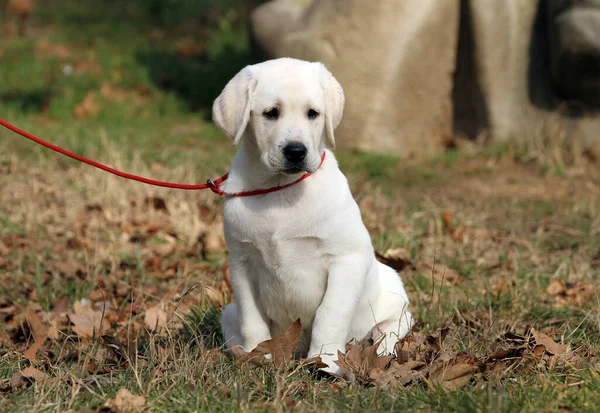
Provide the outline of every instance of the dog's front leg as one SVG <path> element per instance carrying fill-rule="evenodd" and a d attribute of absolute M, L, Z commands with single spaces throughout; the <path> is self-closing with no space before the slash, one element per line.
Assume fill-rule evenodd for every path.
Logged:
<path fill-rule="evenodd" d="M 271 338 L 268 318 L 258 300 L 257 293 L 257 275 L 250 272 L 245 262 L 238 260 L 232 255 L 230 261 L 230 266 L 232 286 L 238 314 L 240 335 L 243 349 L 247 352 L 251 351 L 260 343 Z"/>
<path fill-rule="evenodd" d="M 317 310 L 313 325 L 309 356 L 319 356 L 330 367 L 324 370 L 334 373 L 339 373 L 340 369 L 334 362 L 337 358 L 337 350 L 345 352 L 345 347 L 348 340 L 352 322 L 355 316 L 356 309 L 365 281 L 368 266 L 363 256 L 352 256 L 338 258 L 329 268 L 327 287 L 323 300 Z"/>

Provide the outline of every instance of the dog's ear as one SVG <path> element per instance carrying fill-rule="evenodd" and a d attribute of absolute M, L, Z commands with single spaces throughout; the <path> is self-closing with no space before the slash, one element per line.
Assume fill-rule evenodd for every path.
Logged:
<path fill-rule="evenodd" d="M 343 90 L 340 84 L 322 63 L 318 63 L 319 76 L 322 89 L 324 93 L 325 109 L 326 144 L 331 149 L 335 148 L 334 130 L 340 123 L 342 118 L 345 99 Z"/>
<path fill-rule="evenodd" d="M 257 81 L 252 72 L 251 66 L 247 66 L 231 79 L 221 93 L 214 102 L 212 107 L 213 121 L 228 135 L 233 138 L 233 145 L 238 144 L 247 126 L 250 116 L 253 94 L 256 87 Z"/>

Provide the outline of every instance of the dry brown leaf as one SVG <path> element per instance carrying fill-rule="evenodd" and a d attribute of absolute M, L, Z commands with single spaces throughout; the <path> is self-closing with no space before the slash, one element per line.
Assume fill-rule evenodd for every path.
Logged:
<path fill-rule="evenodd" d="M 556 278 L 551 280 L 546 290 L 547 293 L 555 299 L 553 305 L 556 307 L 564 307 L 568 305 L 584 305 L 595 298 L 597 289 L 592 283 L 584 281 L 575 282 L 573 283 Z"/>
<path fill-rule="evenodd" d="M 566 292 L 566 284 L 563 280 L 555 278 L 551 280 L 546 290 L 547 293 L 552 296 L 555 296 L 563 294 Z"/>
<path fill-rule="evenodd" d="M 150 247 L 153 253 L 159 257 L 154 257 L 152 258 L 157 258 L 167 256 L 173 253 L 177 248 L 177 244 L 173 243 L 165 243 L 161 244 L 153 245 Z M 160 269 L 156 269 L 157 272 Z"/>
<path fill-rule="evenodd" d="M 299 318 L 284 333 L 269 340 L 263 342 L 250 352 L 246 353 L 236 347 L 232 347 L 232 352 L 236 360 L 236 365 L 240 365 L 249 362 L 256 365 L 273 364 L 279 368 L 290 362 L 293 358 L 295 349 L 302 334 L 302 328 Z"/>
<path fill-rule="evenodd" d="M 149 271 L 150 272 L 157 272 L 161 271 L 162 265 L 162 260 L 161 258 L 157 256 L 152 256 L 154 257 L 150 257 L 145 261 L 144 266 L 145 270 Z"/>
<path fill-rule="evenodd" d="M 67 312 L 70 304 L 70 300 L 68 296 L 64 295 L 60 297 L 57 297 L 53 303 L 53 312 L 58 313 L 62 313 Z"/>
<path fill-rule="evenodd" d="M 203 294 L 206 299 L 215 307 L 220 308 L 224 305 L 225 298 L 224 294 L 220 291 L 212 287 L 204 286 L 203 289 Z"/>
<path fill-rule="evenodd" d="M 494 287 L 492 287 L 492 293 L 498 296 L 505 294 L 508 294 L 512 292 L 515 286 L 515 282 L 511 278 L 507 279 L 503 278 L 498 278 Z"/>
<path fill-rule="evenodd" d="M 108 408 L 111 412 L 118 413 L 131 413 L 141 411 L 146 407 L 146 401 L 145 397 L 132 394 L 131 392 L 124 387 L 121 387 L 114 398 L 107 400 L 104 406 Z"/>
<path fill-rule="evenodd" d="M 20 374 L 24 377 L 38 381 L 42 381 L 48 378 L 47 374 L 34 367 L 27 367 L 21 371 Z"/>
<path fill-rule="evenodd" d="M 163 309 L 161 303 L 160 303 L 146 310 L 144 317 L 144 323 L 147 329 L 148 329 L 152 332 L 156 331 L 159 332 L 167 327 L 167 314 Z"/>
<path fill-rule="evenodd" d="M 82 278 L 87 272 L 85 267 L 80 261 L 74 260 L 67 260 L 65 261 L 58 261 L 53 263 L 53 267 L 61 273 L 59 274 L 65 275 L 70 277 L 74 277 L 76 276 Z"/>
<path fill-rule="evenodd" d="M 203 236 L 203 248 L 205 252 L 211 254 L 220 251 L 225 248 L 225 244 L 224 240 L 219 231 L 212 230 L 208 232 Z"/>
<path fill-rule="evenodd" d="M 176 278 L 177 274 L 177 270 L 173 268 L 168 268 L 163 272 L 155 272 L 153 275 L 155 278 L 162 281 L 169 280 Z"/>
<path fill-rule="evenodd" d="M 0 256 L 6 256 L 10 253 L 10 249 L 0 240 Z"/>
<path fill-rule="evenodd" d="M 394 360 L 386 371 L 382 371 L 374 378 L 377 385 L 386 388 L 392 386 L 402 385 L 403 386 L 415 381 L 421 381 L 426 377 L 428 370 L 426 367 L 426 363 L 421 361 L 409 361 L 403 364 L 400 364 Z"/>
<path fill-rule="evenodd" d="M 73 312 L 68 314 L 69 319 L 73 325 L 72 330 L 81 337 L 86 338 L 92 338 L 94 335 L 99 336 L 108 330 L 109 326 L 106 315 L 103 311 L 98 311 L 93 308 L 88 300 L 81 300 L 74 303 L 73 308 Z"/>
<path fill-rule="evenodd" d="M 358 382 L 364 384 L 375 384 L 387 368 L 394 357 L 392 356 L 381 356 L 377 355 L 377 350 L 382 340 L 365 347 L 362 343 L 354 343 L 348 346 L 345 354 L 338 351 L 338 360 L 335 361 L 342 371 L 344 378 L 351 382 Z"/>
<path fill-rule="evenodd" d="M 429 379 L 433 384 L 440 385 L 447 389 L 452 391 L 469 382 L 473 374 L 477 370 L 477 366 L 466 363 L 460 363 L 449 365 L 443 362 L 439 362 L 436 366 L 432 367 L 430 372 Z"/>
<path fill-rule="evenodd" d="M 0 326 L 0 346 L 5 348 L 8 349 L 12 349 L 14 348 L 14 344 L 12 341 L 10 337 L 3 327 L 4 326 Z"/>
<path fill-rule="evenodd" d="M 447 282 L 451 284 L 458 284 L 464 281 L 464 277 L 454 270 L 449 268 L 444 265 L 436 263 L 433 265 L 426 263 L 420 262 L 415 264 L 416 269 L 421 272 L 425 275 L 430 276 L 437 282 Z"/>
<path fill-rule="evenodd" d="M 86 95 L 81 103 L 75 105 L 74 110 L 74 114 L 79 118 L 91 118 L 95 116 L 98 112 L 100 110 L 100 106 L 96 99 L 96 94 L 93 92 L 91 92 Z"/>
<path fill-rule="evenodd" d="M 384 254 L 380 254 L 376 251 L 376 256 L 377 260 L 386 265 L 389 266 L 399 272 L 403 270 L 407 267 L 413 267 L 413 264 L 411 260 L 411 255 L 409 251 L 403 248 L 396 248 L 392 249 L 388 249 Z"/>
<path fill-rule="evenodd" d="M 65 59 L 69 57 L 70 53 L 69 49 L 66 46 L 58 44 L 52 44 L 44 39 L 39 42 L 36 52 L 37 56 L 44 56 L 55 57 L 59 59 Z"/>
<path fill-rule="evenodd" d="M 31 330 L 31 331 L 35 341 L 45 339 L 48 335 L 47 328 L 45 327 L 35 311 L 31 307 L 27 307 L 25 313 L 25 317 L 28 324 Z"/>
<path fill-rule="evenodd" d="M 30 305 L 25 312 L 25 318 L 31 330 L 32 334 L 34 338 L 34 342 L 22 355 L 33 362 L 36 360 L 36 356 L 37 352 L 44 344 L 48 336 L 47 328 L 43 324 L 36 313 Z"/>
<path fill-rule="evenodd" d="M 128 96 L 128 92 L 114 87 L 111 83 L 107 81 L 102 84 L 100 91 L 101 96 L 110 101 L 118 102 L 122 102 L 126 100 Z"/>
<path fill-rule="evenodd" d="M 179 57 L 188 58 L 198 56 L 202 54 L 205 49 L 204 44 L 190 37 L 185 37 L 175 42 L 175 49 Z"/>
<path fill-rule="evenodd" d="M 547 352 L 553 355 L 561 355 L 565 354 L 568 350 L 568 346 L 561 344 L 555 342 L 552 338 L 545 334 L 532 328 L 531 333 L 537 344 L 544 346 Z"/>
<path fill-rule="evenodd" d="M 32 362 L 36 362 L 36 355 L 38 350 L 42 347 L 46 340 L 46 337 L 43 337 L 43 339 L 37 340 L 25 351 L 24 350 L 23 356 Z"/>
<path fill-rule="evenodd" d="M 106 301 L 108 297 L 108 296 L 104 290 L 100 288 L 98 288 L 92 291 L 91 291 L 88 297 L 91 301 L 95 302 L 102 301 Z"/>
<path fill-rule="evenodd" d="M 99 64 L 92 60 L 85 60 L 81 61 L 73 62 L 73 66 L 76 72 L 83 74 L 87 74 L 96 76 L 102 74 L 102 68 Z"/>
<path fill-rule="evenodd" d="M 33 10 L 33 0 L 9 0 L 5 3 L 6 5 L 6 12 L 13 12 L 23 16 L 27 16 L 31 14 Z"/>
<path fill-rule="evenodd" d="M 114 360 L 125 360 L 131 363 L 134 362 L 138 363 L 142 360 L 138 356 L 136 343 L 135 341 L 127 342 L 122 342 L 113 336 L 109 335 L 102 335 L 101 338 L 102 342 L 106 348 L 110 350 L 110 358 Z"/>

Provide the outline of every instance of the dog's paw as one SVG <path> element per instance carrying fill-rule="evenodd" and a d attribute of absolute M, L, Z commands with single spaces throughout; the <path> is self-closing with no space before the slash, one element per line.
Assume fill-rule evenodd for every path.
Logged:
<path fill-rule="evenodd" d="M 323 363 L 327 365 L 327 367 L 321 367 L 319 370 L 325 373 L 332 375 L 341 377 L 343 373 L 339 366 L 334 362 L 337 360 L 337 357 L 322 354 L 321 356 L 320 356 Z"/>

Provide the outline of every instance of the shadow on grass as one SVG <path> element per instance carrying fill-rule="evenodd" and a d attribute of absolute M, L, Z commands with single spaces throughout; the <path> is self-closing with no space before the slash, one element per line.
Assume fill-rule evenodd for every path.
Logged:
<path fill-rule="evenodd" d="M 208 349 L 213 348 L 221 348 L 224 344 L 220 321 L 221 315 L 221 310 L 212 306 L 208 307 L 196 307 L 192 308 L 190 314 L 185 317 L 182 335 L 184 341 L 194 343 Z"/>
<path fill-rule="evenodd" d="M 47 88 L 28 91 L 19 90 L 15 89 L 0 93 L 0 101 L 9 106 L 14 106 L 24 113 L 40 113 L 47 109 L 53 96 L 53 91 Z"/>
<path fill-rule="evenodd" d="M 252 63 L 248 50 L 233 50 L 233 48 L 226 48 L 217 58 L 211 59 L 205 57 L 189 58 L 182 58 L 172 51 L 155 50 L 138 53 L 137 57 L 138 61 L 147 67 L 152 81 L 160 88 L 165 91 L 174 93 L 186 102 L 192 110 L 210 110 L 213 101 L 220 93 L 228 81 L 243 67 Z"/>

